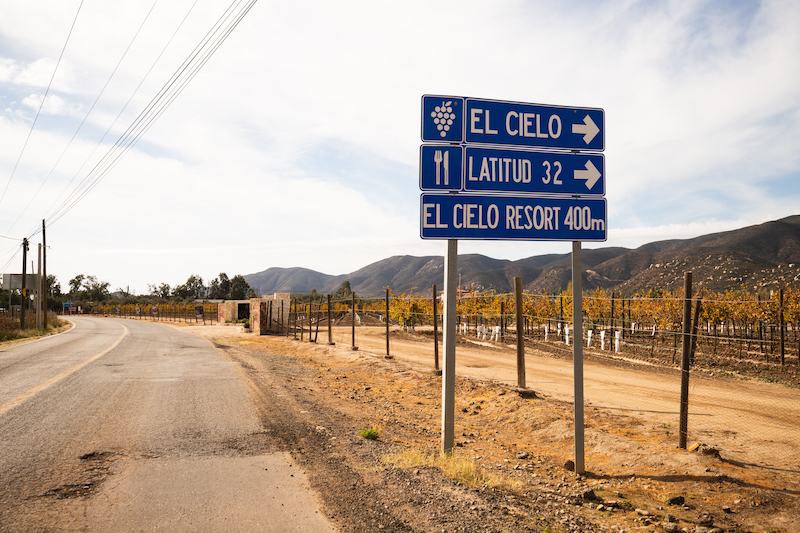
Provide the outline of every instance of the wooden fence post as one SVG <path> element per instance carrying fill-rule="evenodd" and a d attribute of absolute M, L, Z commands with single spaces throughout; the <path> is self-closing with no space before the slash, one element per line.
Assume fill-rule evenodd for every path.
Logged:
<path fill-rule="evenodd" d="M 328 344 L 333 345 L 335 344 L 332 339 L 332 311 L 331 296 L 329 293 L 327 296 L 327 308 L 328 330 Z"/>
<path fill-rule="evenodd" d="M 517 384 L 519 388 L 526 388 L 526 383 L 525 367 L 524 334 L 523 298 L 522 281 L 521 277 L 515 277 L 514 280 L 515 293 L 516 313 L 517 345 Z"/>
<path fill-rule="evenodd" d="M 681 372 L 681 393 L 680 406 L 679 429 L 679 448 L 687 449 L 688 403 L 689 381 L 689 364 L 691 345 L 691 304 L 692 272 L 685 272 L 684 287 L 684 300 L 683 323 L 682 331 L 683 335 L 683 343 Z"/>
<path fill-rule="evenodd" d="M 780 351 L 781 365 L 784 366 L 785 364 L 785 344 L 784 321 L 784 298 L 783 287 L 779 291 L 779 316 L 780 338 Z"/>
<path fill-rule="evenodd" d="M 353 292 L 351 293 L 352 297 L 352 343 L 351 350 L 355 351 L 358 350 L 355 339 L 355 328 L 356 314 L 355 297 L 355 293 Z"/>
<path fill-rule="evenodd" d="M 389 357 L 390 355 L 390 334 L 389 313 L 390 311 L 389 290 L 388 286 L 385 290 L 385 318 L 386 352 L 386 356 Z"/>

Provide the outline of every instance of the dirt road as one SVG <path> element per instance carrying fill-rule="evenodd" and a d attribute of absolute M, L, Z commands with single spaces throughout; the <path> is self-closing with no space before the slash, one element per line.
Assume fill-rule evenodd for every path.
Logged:
<path fill-rule="evenodd" d="M 695 440 L 726 452 L 730 459 L 753 462 L 769 468 L 800 470 L 800 389 L 792 389 L 779 384 L 755 381 L 709 379 L 705 373 L 694 373 L 690 380 L 688 437 L 690 445 Z M 680 399 L 680 374 L 677 370 L 663 369 L 595 356 L 588 350 L 584 370 L 584 391 L 587 406 L 633 415 L 650 425 L 662 427 L 678 437 Z M 466 338 L 457 347 L 457 375 L 491 380 L 510 385 L 517 384 L 516 349 L 512 346 Z M 573 398 L 573 371 L 570 347 L 563 346 L 563 360 L 532 349 L 527 349 L 526 368 L 527 386 L 539 393 L 555 399 L 571 402 Z M 434 354 L 432 340 L 424 342 L 425 337 L 395 334 L 390 340 L 390 353 L 397 359 L 426 368 L 433 368 Z M 357 344 L 359 349 L 385 355 L 385 329 L 378 327 L 357 329 Z M 339 328 L 333 335 L 341 343 L 351 344 L 349 328 Z"/>
<path fill-rule="evenodd" d="M 665 503 L 670 495 L 685 494 L 693 509 L 702 509 L 721 522 L 727 518 L 729 530 L 797 531 L 799 467 L 798 462 L 798 391 L 777 384 L 729 379 L 718 381 L 694 376 L 691 387 L 689 439 L 703 444 L 694 453 L 677 449 L 679 377 L 676 372 L 589 357 L 586 366 L 587 430 L 587 476 L 595 490 L 602 491 L 606 482 L 624 489 L 611 491 L 663 515 L 671 511 Z M 515 351 L 485 343 L 461 343 L 457 346 L 458 374 L 479 380 L 461 380 L 457 395 L 456 432 L 459 448 L 472 455 L 483 469 L 505 471 L 508 466 L 563 483 L 571 478 L 559 476 L 557 467 L 572 457 L 572 361 L 528 352 L 528 384 L 543 401 L 523 400 L 492 383 L 516 384 Z M 356 351 L 351 351 L 350 328 L 334 329 L 335 347 L 271 338 L 253 338 L 238 341 L 264 349 L 281 350 L 301 358 L 308 355 L 315 364 L 329 365 L 341 357 L 361 370 L 348 372 L 346 385 L 321 373 L 314 381 L 316 395 L 326 391 L 336 395 L 338 410 L 346 410 L 352 401 L 357 403 L 350 415 L 387 427 L 388 441 L 407 447 L 438 448 L 441 380 L 432 375 L 433 347 L 428 338 L 394 332 L 390 341 L 391 361 L 386 361 L 383 328 L 357 328 Z M 518 450 L 552 468 L 542 473 L 538 465 L 519 458 Z M 407 385 L 412 368 L 415 385 Z"/>

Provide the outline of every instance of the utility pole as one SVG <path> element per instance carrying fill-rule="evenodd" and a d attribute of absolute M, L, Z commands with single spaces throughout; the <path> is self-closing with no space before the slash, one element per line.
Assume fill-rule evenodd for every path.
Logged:
<path fill-rule="evenodd" d="M 47 312 L 48 308 L 47 301 L 47 280 L 46 257 L 46 247 L 45 224 L 44 218 L 42 221 L 42 248 L 43 258 L 41 270 L 42 274 L 42 279 L 41 298 L 43 310 L 43 328 L 47 330 Z"/>
<path fill-rule="evenodd" d="M 27 262 L 26 254 L 28 247 L 28 242 L 27 238 L 23 238 L 23 253 L 22 282 L 22 286 L 21 291 L 22 293 L 20 319 L 21 329 L 24 330 L 25 328 L 25 310 L 26 288 L 26 260 Z"/>
<path fill-rule="evenodd" d="M 35 300 L 36 304 L 36 329 L 42 329 L 42 299 L 41 301 L 42 285 L 41 271 L 42 263 L 42 246 L 40 242 L 38 249 L 38 274 L 36 288 L 36 296 Z"/>

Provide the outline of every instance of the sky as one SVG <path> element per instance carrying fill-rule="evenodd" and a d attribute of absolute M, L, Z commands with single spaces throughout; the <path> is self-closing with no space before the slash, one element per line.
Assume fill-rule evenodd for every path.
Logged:
<path fill-rule="evenodd" d="M 246 275 L 275 267 L 303 267 L 333 275 L 345 274 L 392 255 L 444 255 L 446 242 L 420 239 L 419 161 L 422 95 L 448 95 L 564 106 L 602 108 L 605 112 L 605 158 L 608 240 L 583 247 L 623 246 L 631 249 L 657 240 L 689 238 L 800 214 L 800 3 L 792 1 L 577 0 L 555 1 L 386 1 L 258 0 L 199 69 L 180 67 L 226 13 L 239 14 L 251 0 L 140 0 L 122 3 L 109 0 L 0 1 L 0 273 L 21 272 L 21 239 L 30 238 L 29 271 L 42 239 L 42 220 L 46 220 L 47 268 L 65 289 L 77 274 L 92 275 L 116 288 L 146 295 L 149 284 L 182 284 L 193 273 L 208 281 L 221 273 Z M 458 251 L 512 260 L 548 253 L 569 253 L 570 242 L 462 241 Z M 169 85 L 175 73 L 195 73 L 189 82 Z M 182 88 L 159 99 L 160 90 Z M 154 100 L 157 117 L 145 114 Z"/>

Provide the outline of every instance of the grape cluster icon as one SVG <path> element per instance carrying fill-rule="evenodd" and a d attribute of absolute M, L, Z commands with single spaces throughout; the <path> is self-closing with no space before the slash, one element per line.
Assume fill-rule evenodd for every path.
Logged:
<path fill-rule="evenodd" d="M 452 105 L 452 101 L 446 101 L 448 102 L 443 102 L 441 106 L 436 106 L 431 113 L 431 117 L 433 118 L 441 137 L 445 137 L 453 124 L 456 115 L 453 111 Z"/>

